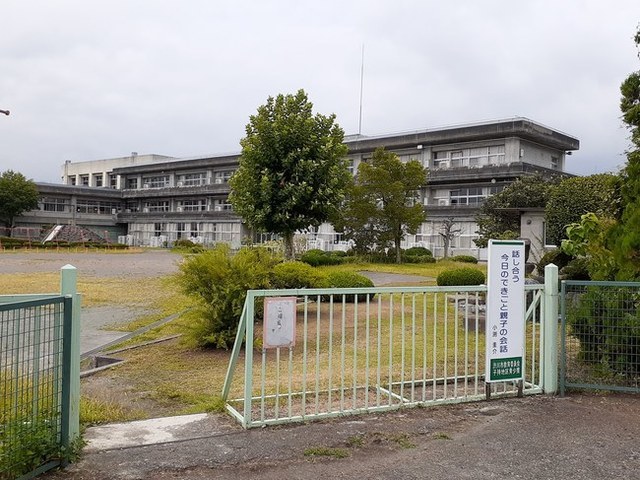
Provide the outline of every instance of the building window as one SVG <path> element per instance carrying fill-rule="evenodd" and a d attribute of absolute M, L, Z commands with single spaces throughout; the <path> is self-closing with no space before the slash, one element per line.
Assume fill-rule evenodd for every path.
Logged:
<path fill-rule="evenodd" d="M 450 191 L 450 205 L 465 205 L 476 206 L 484 202 L 488 195 L 482 187 L 471 187 L 469 188 L 463 188 Z"/>
<path fill-rule="evenodd" d="M 105 215 L 109 215 L 117 212 L 120 207 L 120 204 L 115 202 L 102 201 L 86 200 L 78 200 L 76 206 L 76 211 L 79 213 L 100 214 Z"/>
<path fill-rule="evenodd" d="M 132 213 L 139 212 L 140 210 L 138 201 L 127 201 L 125 205 L 125 212 L 128 213 Z"/>
<path fill-rule="evenodd" d="M 196 222 L 191 222 L 190 225 L 190 229 L 191 231 L 190 236 L 193 237 L 198 237 L 199 235 L 200 227 L 199 229 L 199 224 Z"/>
<path fill-rule="evenodd" d="M 233 170 L 227 170 L 225 171 L 219 171 L 215 172 L 214 177 L 214 183 L 219 184 L 228 183 L 229 179 L 230 179 L 234 172 Z"/>
<path fill-rule="evenodd" d="M 67 199 L 62 198 L 44 197 L 42 199 L 40 208 L 42 211 L 55 212 L 63 212 L 68 210 L 67 207 L 69 203 Z"/>
<path fill-rule="evenodd" d="M 74 186 L 76 185 L 76 180 L 77 182 L 76 176 L 70 176 L 68 179 L 68 184 Z"/>
<path fill-rule="evenodd" d="M 103 185 L 103 174 L 101 173 L 99 174 L 94 174 L 93 177 L 93 183 L 95 187 L 102 187 Z"/>
<path fill-rule="evenodd" d="M 214 211 L 218 212 L 227 211 L 232 211 L 232 206 L 228 201 L 227 199 L 217 199 L 213 201 Z"/>
<path fill-rule="evenodd" d="M 185 200 L 178 202 L 178 211 L 206 211 L 206 199 L 199 199 L 197 200 Z"/>
<path fill-rule="evenodd" d="M 89 186 L 89 175 L 81 175 L 80 178 L 80 184 L 83 186 Z"/>
<path fill-rule="evenodd" d="M 558 165 L 559 161 L 558 157 L 551 156 L 551 168 L 554 169 L 558 169 Z"/>
<path fill-rule="evenodd" d="M 469 167 L 473 168 L 480 167 L 487 165 L 496 165 L 504 162 L 505 156 L 505 145 L 494 145 L 496 146 L 468 148 L 460 150 L 444 151 L 437 151 L 433 153 L 433 168 L 454 168 Z"/>
<path fill-rule="evenodd" d="M 160 175 L 162 176 L 157 176 L 143 177 L 143 188 L 162 188 L 170 186 L 169 181 L 170 178 L 169 175 Z"/>
<path fill-rule="evenodd" d="M 206 184 L 206 173 L 201 172 L 199 173 L 183 174 L 178 176 L 177 186 L 179 187 L 186 186 L 184 187 L 191 186 L 200 186 Z"/>
<path fill-rule="evenodd" d="M 143 212 L 147 213 L 156 212 L 169 212 L 169 201 L 165 201 L 159 200 L 161 201 L 149 201 L 144 203 Z"/>
<path fill-rule="evenodd" d="M 177 233 L 176 234 L 176 239 L 180 239 L 184 237 L 183 236 L 185 231 L 185 223 L 177 223 L 176 226 Z"/>
<path fill-rule="evenodd" d="M 126 183 L 126 188 L 129 189 L 137 189 L 138 187 L 138 178 L 127 178 Z"/>
<path fill-rule="evenodd" d="M 117 175 L 115 174 L 110 174 L 109 177 L 109 184 L 110 188 L 115 189 L 117 188 Z"/>
<path fill-rule="evenodd" d="M 166 224 L 164 223 L 154 223 L 154 236 L 157 237 L 163 235 L 166 228 Z"/>

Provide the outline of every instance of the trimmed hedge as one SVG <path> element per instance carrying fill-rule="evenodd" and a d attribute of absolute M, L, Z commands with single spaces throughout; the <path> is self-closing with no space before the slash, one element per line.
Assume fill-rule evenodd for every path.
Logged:
<path fill-rule="evenodd" d="M 463 267 L 461 268 L 446 270 L 440 273 L 437 278 L 437 286 L 466 286 L 481 285 L 485 283 L 485 277 L 484 273 L 474 268 L 468 267 Z"/>
<path fill-rule="evenodd" d="M 315 267 L 315 266 L 332 265 L 337 265 L 343 263 L 343 256 L 341 251 L 339 255 L 335 252 L 326 252 L 322 250 L 318 249 L 312 249 L 304 253 L 301 257 L 301 261 Z"/>
<path fill-rule="evenodd" d="M 405 256 L 433 256 L 432 252 L 428 249 L 424 247 L 412 247 L 407 249 L 403 252 Z"/>
<path fill-rule="evenodd" d="M 349 272 L 339 271 L 337 272 L 332 272 L 327 275 L 327 287 L 334 288 L 369 288 L 374 286 L 373 282 L 368 278 L 355 272 Z M 366 301 L 368 296 L 370 300 L 376 295 L 372 293 L 367 295 L 362 294 L 357 295 L 358 302 Z M 345 301 L 349 303 L 354 303 L 356 295 L 344 295 Z M 334 301 L 340 302 L 343 298 L 341 296 L 335 297 L 334 295 Z"/>
<path fill-rule="evenodd" d="M 273 269 L 271 282 L 273 288 L 280 289 L 317 288 L 321 288 L 327 285 L 327 277 L 308 264 L 300 261 L 289 261 L 275 265 Z"/>
<path fill-rule="evenodd" d="M 448 259 L 456 262 L 471 263 L 476 264 L 478 263 L 478 259 L 476 257 L 469 255 L 458 255 L 451 257 Z"/>

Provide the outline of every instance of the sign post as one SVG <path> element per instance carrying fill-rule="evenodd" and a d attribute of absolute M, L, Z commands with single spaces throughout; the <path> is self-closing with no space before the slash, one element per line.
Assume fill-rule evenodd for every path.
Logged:
<path fill-rule="evenodd" d="M 487 312 L 486 323 L 486 363 L 485 382 L 514 381 L 523 380 L 524 376 L 525 308 L 524 302 L 525 268 L 525 242 L 516 240 L 505 241 L 499 240 L 490 240 L 488 250 Z"/>

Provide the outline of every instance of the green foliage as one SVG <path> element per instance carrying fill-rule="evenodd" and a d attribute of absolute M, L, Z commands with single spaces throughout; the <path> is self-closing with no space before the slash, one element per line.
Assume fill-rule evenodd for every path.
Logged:
<path fill-rule="evenodd" d="M 0 237 L 0 248 L 9 250 L 18 249 L 34 248 L 43 249 L 72 249 L 76 248 L 95 249 L 124 250 L 129 248 L 127 244 L 111 243 L 85 242 L 48 242 L 43 244 L 38 240 L 33 240 L 10 237 Z"/>
<path fill-rule="evenodd" d="M 590 277 L 595 280 L 610 280 L 616 277 L 621 267 L 616 262 L 614 256 L 607 245 L 611 230 L 615 227 L 615 222 L 608 218 L 598 218 L 593 212 L 582 215 L 580 222 L 569 225 L 566 230 L 568 238 L 562 241 L 561 250 L 572 257 L 586 257 Z"/>
<path fill-rule="evenodd" d="M 487 247 L 489 239 L 513 239 L 519 237 L 520 227 L 520 214 L 518 210 L 522 208 L 537 207 L 541 208 L 546 205 L 550 189 L 556 180 L 543 178 L 540 174 L 519 178 L 498 193 L 490 197 L 483 203 L 476 221 L 478 225 L 479 238 L 474 241 L 479 248 Z"/>
<path fill-rule="evenodd" d="M 26 179 L 23 174 L 8 170 L 0 174 L 0 219 L 6 226 L 10 228 L 14 227 L 15 218 L 24 212 L 37 208 L 38 204 L 39 194 L 35 183 L 31 180 Z"/>
<path fill-rule="evenodd" d="M 457 262 L 470 263 L 477 264 L 479 260 L 475 257 L 470 255 L 458 255 L 456 256 L 450 257 L 449 260 Z"/>
<path fill-rule="evenodd" d="M 281 289 L 314 288 L 321 288 L 325 286 L 326 282 L 326 277 L 320 272 L 313 267 L 306 263 L 298 261 L 291 261 L 278 264 L 273 268 L 272 277 L 272 288 Z"/>
<path fill-rule="evenodd" d="M 542 275 L 546 266 L 550 264 L 553 264 L 557 266 L 559 270 L 566 266 L 573 257 L 565 252 L 559 248 L 557 248 L 545 253 L 539 261 L 536 267 L 538 273 Z"/>
<path fill-rule="evenodd" d="M 257 113 L 251 116 L 246 129 L 246 137 L 241 140 L 242 150 L 238 169 L 230 180 L 231 192 L 229 199 L 237 213 L 254 229 L 281 234 L 285 242 L 285 258 L 293 259 L 293 232 L 312 226 L 318 226 L 336 212 L 344 197 L 344 191 L 351 176 L 347 169 L 345 159 L 347 148 L 343 143 L 344 132 L 335 122 L 335 115 L 325 116 L 319 114 L 313 115 L 312 105 L 303 89 L 293 95 L 279 95 L 275 98 L 269 97 L 266 104 L 259 107 Z"/>
<path fill-rule="evenodd" d="M 432 251 L 424 247 L 411 247 L 403 251 L 404 256 L 433 256 Z"/>
<path fill-rule="evenodd" d="M 589 269 L 590 263 L 588 258 L 584 257 L 572 258 L 567 265 L 562 268 L 559 272 L 564 280 L 591 280 Z"/>
<path fill-rule="evenodd" d="M 589 287 L 568 310 L 568 322 L 573 334 L 579 341 L 580 347 L 578 359 L 586 364 L 597 366 L 606 372 L 634 377 L 640 373 L 640 315 L 638 308 L 640 300 L 636 289 L 623 288 L 599 287 Z"/>
<path fill-rule="evenodd" d="M 340 253 L 334 252 L 326 252 L 322 250 L 318 249 L 311 249 L 304 253 L 301 257 L 301 261 L 307 264 L 312 266 L 337 265 L 343 263 L 344 255 Z"/>
<path fill-rule="evenodd" d="M 418 160 L 412 160 L 403 164 L 395 153 L 385 151 L 383 147 L 374 151 L 371 161 L 360 163 L 357 176 L 347 191 L 347 197 L 340 216 L 334 219 L 333 223 L 337 231 L 343 232 L 345 237 L 355 242 L 355 248 L 358 253 L 370 253 L 374 248 L 381 249 L 394 244 L 396 262 L 401 263 L 400 243 L 407 234 L 414 234 L 425 219 L 425 212 L 419 201 L 419 189 L 427 182 L 427 172 Z"/>
<path fill-rule="evenodd" d="M 436 259 L 430 255 L 403 255 L 401 260 L 405 263 L 417 264 L 436 263 Z"/>
<path fill-rule="evenodd" d="M 344 271 L 335 271 L 329 273 L 326 280 L 328 288 L 370 288 L 375 286 L 369 278 L 354 272 Z M 368 294 L 361 294 L 357 295 L 357 302 L 366 301 L 367 297 L 371 300 L 375 294 L 372 293 Z M 356 301 L 356 295 L 344 295 L 345 302 L 352 303 Z M 334 301 L 341 301 L 343 297 L 334 297 Z"/>
<path fill-rule="evenodd" d="M 194 338 L 200 346 L 211 346 L 217 348 L 229 348 L 234 341 L 247 290 L 269 288 L 273 268 L 280 260 L 269 251 L 261 248 L 242 247 L 234 256 L 227 244 L 219 244 L 215 248 L 188 258 L 181 264 L 176 278 L 179 285 L 184 293 L 196 299 L 201 313 L 201 318 L 192 331 Z"/>
<path fill-rule="evenodd" d="M 200 245 L 195 243 L 188 239 L 177 239 L 173 244 L 173 249 L 177 250 L 184 251 L 191 253 L 199 253 L 204 251 L 206 249 Z"/>
<path fill-rule="evenodd" d="M 567 226 L 580 220 L 581 215 L 592 212 L 599 216 L 606 216 L 613 217 L 620 204 L 619 194 L 617 188 L 618 177 L 611 174 L 596 174 L 591 176 L 567 178 L 554 185 L 550 188 L 548 202 L 545 209 L 546 239 L 547 244 L 559 245 L 565 237 L 565 230 Z"/>
<path fill-rule="evenodd" d="M 474 268 L 468 267 L 464 267 L 442 271 L 437 278 L 437 286 L 458 286 L 477 285 L 481 285 L 485 283 L 485 276 L 483 272 Z"/>
<path fill-rule="evenodd" d="M 62 449 L 58 443 L 57 425 L 45 419 L 34 419 L 30 420 L 16 419 L 1 425 L 2 439 L 0 443 L 0 472 L 9 476 L 1 478 L 16 478 L 33 470 L 49 460 L 60 458 Z"/>

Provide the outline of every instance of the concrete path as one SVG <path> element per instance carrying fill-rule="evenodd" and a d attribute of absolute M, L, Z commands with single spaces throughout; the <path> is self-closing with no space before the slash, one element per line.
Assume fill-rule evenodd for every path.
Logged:
<path fill-rule="evenodd" d="M 385 414 L 369 414 L 326 421 L 242 431 L 227 415 L 191 416 L 90 428 L 86 432 L 89 444 L 81 460 L 64 471 L 47 475 L 46 478 L 78 480 L 205 479 L 229 478 L 238 479 L 425 479 L 579 479 L 640 479 L 640 397 L 629 395 L 577 395 L 565 398 L 541 396 L 396 411 Z M 111 442 L 93 440 L 108 435 Z M 149 444 L 155 438 L 159 443 Z"/>

